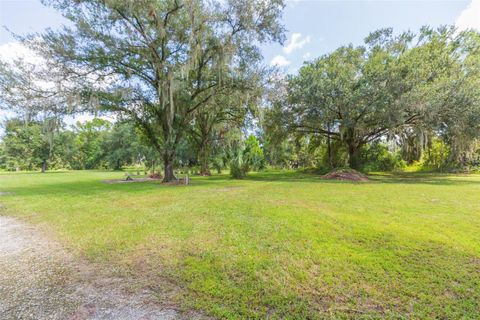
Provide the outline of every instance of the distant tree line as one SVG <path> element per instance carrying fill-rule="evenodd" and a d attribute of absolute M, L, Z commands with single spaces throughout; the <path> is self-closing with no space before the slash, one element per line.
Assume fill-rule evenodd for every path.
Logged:
<path fill-rule="evenodd" d="M 149 147 L 144 143 L 131 125 L 127 123 L 119 123 L 113 125 L 109 122 L 101 119 L 96 119 L 82 123 L 78 122 L 68 128 L 62 125 L 51 131 L 43 121 L 32 121 L 26 122 L 20 119 L 16 118 L 7 121 L 4 127 L 5 131 L 0 151 L 0 166 L 7 170 L 35 170 L 40 169 L 44 171 L 48 169 L 94 169 L 103 168 L 120 169 L 124 166 L 146 163 L 156 158 Z"/>
<path fill-rule="evenodd" d="M 103 169 L 120 170 L 130 167 L 151 172 L 160 171 L 162 164 L 158 157 L 157 151 L 149 145 L 146 138 L 140 130 L 131 122 L 111 122 L 98 118 L 68 126 L 61 123 L 52 130 L 52 124 L 47 121 L 26 120 L 15 118 L 4 122 L 4 132 L 0 146 L 0 168 L 8 171 L 27 170 L 68 169 L 78 170 L 91 169 Z M 218 171 L 233 168 L 235 177 L 243 177 L 247 171 L 264 169 L 265 165 L 263 151 L 256 137 L 252 135 L 245 139 L 239 128 L 231 128 L 227 131 L 220 131 L 218 136 L 209 142 L 209 153 L 206 164 L 202 152 L 193 135 L 190 139 L 182 140 L 178 150 L 178 156 L 175 164 L 177 168 L 199 174 L 204 174 L 204 168 L 213 168 Z"/>

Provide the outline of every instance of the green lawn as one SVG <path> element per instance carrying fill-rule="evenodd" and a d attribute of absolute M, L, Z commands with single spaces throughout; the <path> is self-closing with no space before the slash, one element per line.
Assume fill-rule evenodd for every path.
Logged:
<path fill-rule="evenodd" d="M 186 308 L 197 308 L 220 318 L 361 318 L 477 318 L 480 313 L 480 175 L 444 176 L 405 174 L 401 176 L 377 175 L 369 183 L 353 183 L 321 180 L 317 176 L 291 172 L 276 172 L 252 174 L 243 181 L 232 180 L 227 176 L 195 177 L 191 186 L 162 186 L 156 183 L 104 184 L 100 180 L 123 177 L 124 173 L 87 171 L 22 174 L 0 173 L 0 191 L 12 193 L 0 197 L 0 214 L 20 217 L 29 222 L 46 226 L 75 253 L 150 284 L 150 289 L 157 290 L 170 282 L 181 288 L 175 292 L 177 302 Z"/>

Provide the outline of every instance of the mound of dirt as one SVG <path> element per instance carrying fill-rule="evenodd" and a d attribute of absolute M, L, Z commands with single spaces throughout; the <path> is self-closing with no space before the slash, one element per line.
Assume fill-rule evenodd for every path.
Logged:
<path fill-rule="evenodd" d="M 369 180 L 367 176 L 353 169 L 336 169 L 331 172 L 321 177 L 324 179 L 334 180 L 351 181 L 367 181 Z"/>
<path fill-rule="evenodd" d="M 149 175 L 149 178 L 153 179 L 157 179 L 158 180 L 163 179 L 163 176 L 159 173 L 153 173 Z"/>

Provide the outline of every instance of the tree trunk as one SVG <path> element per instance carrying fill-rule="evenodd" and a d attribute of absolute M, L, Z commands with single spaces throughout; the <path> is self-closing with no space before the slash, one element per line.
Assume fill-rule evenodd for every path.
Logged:
<path fill-rule="evenodd" d="M 327 140 L 327 147 L 328 159 L 328 163 L 330 167 L 333 167 L 333 159 L 332 155 L 331 144 L 330 135 L 328 135 Z"/>
<path fill-rule="evenodd" d="M 155 160 L 152 160 L 151 162 L 150 173 L 153 174 L 155 173 Z"/>
<path fill-rule="evenodd" d="M 349 143 L 347 147 L 348 153 L 348 164 L 347 162 L 348 167 L 352 168 L 353 169 L 358 170 L 360 166 L 360 156 L 359 152 L 361 147 L 353 143 Z"/>
<path fill-rule="evenodd" d="M 209 155 L 210 157 L 209 150 L 208 141 L 203 141 L 201 145 L 200 152 L 199 151 L 200 165 L 200 175 L 205 176 L 210 176 L 211 174 L 210 170 L 209 169 Z"/>
<path fill-rule="evenodd" d="M 329 133 L 327 136 L 327 144 L 328 162 L 329 166 L 333 168 L 333 158 L 331 144 L 331 138 Z M 327 125 L 327 129 L 330 133 L 330 124 Z"/>
<path fill-rule="evenodd" d="M 45 159 L 42 163 L 41 172 L 44 173 L 47 171 L 47 162 Z"/>
<path fill-rule="evenodd" d="M 163 182 L 169 182 L 175 180 L 176 180 L 176 178 L 174 174 L 174 167 L 175 151 L 166 149 L 164 152 L 164 175 Z"/>
<path fill-rule="evenodd" d="M 210 176 L 211 174 L 210 169 L 209 171 L 208 161 L 208 157 L 204 157 L 201 161 L 200 175 L 205 176 Z"/>

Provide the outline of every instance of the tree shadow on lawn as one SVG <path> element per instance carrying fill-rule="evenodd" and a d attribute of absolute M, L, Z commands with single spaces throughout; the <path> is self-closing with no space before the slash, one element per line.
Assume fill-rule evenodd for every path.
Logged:
<path fill-rule="evenodd" d="M 426 173 L 372 173 L 367 176 L 371 181 L 365 182 L 330 180 L 323 179 L 322 176 L 314 173 L 309 173 L 298 171 L 276 171 L 272 172 L 263 172 L 253 173 L 247 176 L 245 180 L 256 181 L 279 182 L 302 182 L 328 184 L 347 184 L 362 185 L 374 183 L 403 184 L 424 184 L 453 186 L 460 185 L 480 185 L 480 175 L 456 174 Z M 479 178 L 477 180 L 470 178 Z"/>
<path fill-rule="evenodd" d="M 145 192 L 171 191 L 184 189 L 186 191 L 191 190 L 193 191 L 199 188 L 219 187 L 219 183 L 223 187 L 230 187 L 234 181 L 227 176 L 220 175 L 209 177 L 193 177 L 189 185 L 163 185 L 160 180 L 156 181 L 146 181 L 131 183 L 125 183 L 111 184 L 105 183 L 102 179 L 94 178 L 90 180 L 86 180 L 62 182 L 49 182 L 44 184 L 39 183 L 28 185 L 9 186 L 1 189 L 10 195 L 27 196 L 50 195 L 58 195 L 59 197 L 69 195 L 73 196 L 82 195 L 82 196 L 107 194 L 113 192 L 118 192 L 131 195 L 138 194 Z"/>
<path fill-rule="evenodd" d="M 28 185 L 9 186 L 1 189 L 2 191 L 9 192 L 11 196 L 49 195 L 54 194 L 60 196 L 69 195 L 73 196 L 80 195 L 84 196 L 89 195 L 117 192 L 133 195 L 145 192 L 169 192 L 182 189 L 186 191 L 196 192 L 199 188 L 205 189 L 222 187 L 241 186 L 249 182 L 292 182 L 292 188 L 295 182 L 333 185 L 338 184 L 356 185 L 358 186 L 374 184 L 425 184 L 439 186 L 458 186 L 463 185 L 480 186 L 480 176 L 472 175 L 437 174 L 399 173 L 392 174 L 386 173 L 375 173 L 368 176 L 372 180 L 368 182 L 358 182 L 331 180 L 325 180 L 319 175 L 295 171 L 272 171 L 270 172 L 258 172 L 249 174 L 245 179 L 239 180 L 232 179 L 227 175 L 215 175 L 208 177 L 192 176 L 189 186 L 179 185 L 170 186 L 162 185 L 160 181 L 150 181 L 120 184 L 106 184 L 96 177 L 89 180 L 72 181 L 55 183 L 50 182 L 45 184 L 39 183 Z M 475 177 L 479 179 L 470 179 Z"/>
<path fill-rule="evenodd" d="M 61 174 L 65 174 L 70 172 L 72 171 L 67 170 L 61 171 L 63 170 L 59 170 L 57 171 L 47 171 L 43 173 L 39 171 L 21 171 L 17 172 L 15 171 L 0 171 L 0 176 L 5 175 L 5 176 L 10 175 L 23 175 L 21 176 L 30 175 L 40 175 L 38 174 L 44 175 Z"/>
<path fill-rule="evenodd" d="M 449 186 L 468 185 L 476 185 L 480 186 L 480 175 L 472 174 L 471 175 L 465 174 L 453 174 L 431 173 L 373 173 L 368 176 L 372 182 L 394 184 L 418 184 L 441 185 Z"/>

